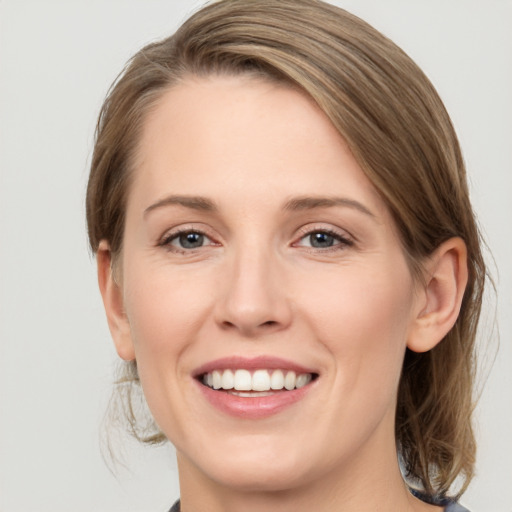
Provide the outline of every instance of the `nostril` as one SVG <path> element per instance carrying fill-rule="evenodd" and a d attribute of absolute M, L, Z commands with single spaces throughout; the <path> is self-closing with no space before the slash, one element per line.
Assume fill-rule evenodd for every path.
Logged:
<path fill-rule="evenodd" d="M 240 329 L 245 332 L 250 333 L 248 332 L 255 333 L 260 329 L 264 331 L 274 328 L 279 325 L 278 321 L 271 320 L 260 323 L 256 323 L 252 326 L 247 326 L 226 320 L 222 322 L 221 327 L 226 330 L 233 329 Z"/>

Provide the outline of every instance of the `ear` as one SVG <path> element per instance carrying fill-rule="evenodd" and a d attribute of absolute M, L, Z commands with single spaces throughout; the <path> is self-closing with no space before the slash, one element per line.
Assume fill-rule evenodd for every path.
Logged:
<path fill-rule="evenodd" d="M 451 329 L 455 323 L 459 313 L 468 278 L 466 245 L 461 238 L 451 238 L 439 246 L 429 258 L 425 267 L 425 284 L 420 291 L 417 310 L 409 336 L 407 345 L 413 352 L 425 352 L 435 347 Z"/>
<path fill-rule="evenodd" d="M 96 257 L 97 261 L 98 282 L 103 301 L 109 327 L 117 352 L 122 359 L 129 361 L 135 359 L 135 355 L 134 348 L 131 336 L 130 326 L 124 308 L 122 288 L 116 281 L 112 267 L 112 254 L 108 242 L 103 239 L 99 245 Z"/>

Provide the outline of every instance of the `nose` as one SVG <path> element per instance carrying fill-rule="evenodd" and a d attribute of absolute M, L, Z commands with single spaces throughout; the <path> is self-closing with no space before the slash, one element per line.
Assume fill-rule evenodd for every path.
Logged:
<path fill-rule="evenodd" d="M 256 337 L 285 329 L 290 325 L 292 317 L 292 311 L 282 267 L 279 263 L 277 256 L 272 256 L 269 251 L 261 250 L 252 250 L 247 247 L 233 257 L 220 277 L 221 281 L 219 299 L 216 304 L 216 321 L 223 330 L 232 330 L 245 337 Z"/>

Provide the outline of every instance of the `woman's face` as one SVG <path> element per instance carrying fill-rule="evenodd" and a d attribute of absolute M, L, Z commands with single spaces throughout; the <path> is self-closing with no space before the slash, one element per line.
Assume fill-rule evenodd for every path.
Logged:
<path fill-rule="evenodd" d="M 303 94 L 285 87 L 248 77 L 216 77 L 188 80 L 167 91 L 145 122 L 128 200 L 122 260 L 122 296 L 127 332 L 115 340 L 121 356 L 136 359 L 145 395 L 158 425 L 177 448 L 179 463 L 189 474 L 243 489 L 283 489 L 298 486 L 330 474 L 355 470 L 385 456 L 395 457 L 394 426 L 396 394 L 404 352 L 418 306 L 414 284 L 388 210 L 325 115 Z"/>

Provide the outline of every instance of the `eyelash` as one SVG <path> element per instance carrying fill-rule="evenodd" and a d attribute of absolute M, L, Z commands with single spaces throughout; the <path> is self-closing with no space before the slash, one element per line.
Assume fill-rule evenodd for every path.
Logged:
<path fill-rule="evenodd" d="M 354 241 L 338 232 L 332 229 L 319 228 L 305 228 L 301 229 L 300 237 L 297 242 L 293 242 L 292 246 L 304 247 L 311 251 L 319 251 L 323 253 L 343 250 L 354 245 Z M 168 251 L 177 253 L 186 254 L 206 246 L 216 246 L 220 245 L 203 231 L 198 229 L 180 229 L 164 236 L 158 244 L 158 246 L 166 248 Z M 184 235 L 198 235 L 212 242 L 206 245 L 202 245 L 198 247 L 190 248 L 179 247 L 171 244 Z M 326 235 L 335 239 L 335 243 L 331 246 L 320 248 L 321 247 L 305 246 L 300 244 L 301 241 L 316 234 Z"/>
<path fill-rule="evenodd" d="M 308 227 L 301 229 L 300 237 L 298 242 L 294 242 L 293 246 L 300 246 L 301 241 L 316 234 L 326 235 L 332 237 L 335 241 L 334 245 L 322 248 L 320 248 L 309 246 L 301 246 L 311 251 L 319 251 L 323 253 L 328 252 L 341 251 L 354 245 L 354 241 L 350 239 L 347 235 L 344 235 L 337 231 L 332 229 L 321 227 L 316 227 L 312 228 Z"/>
<path fill-rule="evenodd" d="M 171 252 L 175 252 L 183 254 L 190 253 L 195 250 L 200 249 L 204 247 L 204 244 L 196 248 L 186 248 L 173 245 L 172 242 L 179 239 L 182 235 L 199 235 L 212 242 L 212 243 L 207 245 L 220 245 L 214 242 L 211 237 L 207 235 L 203 230 L 197 229 L 185 228 L 177 231 L 173 231 L 172 233 L 164 235 L 158 245 L 165 248 Z"/>

